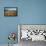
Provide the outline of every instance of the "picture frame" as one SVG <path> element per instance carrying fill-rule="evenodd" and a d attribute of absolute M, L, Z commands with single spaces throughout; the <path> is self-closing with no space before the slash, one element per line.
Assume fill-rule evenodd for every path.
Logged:
<path fill-rule="evenodd" d="M 16 7 L 4 7 L 4 16 L 18 16 L 18 8 Z"/>
<path fill-rule="evenodd" d="M 37 41 L 46 41 L 46 24 L 19 24 L 18 27 L 18 35 L 19 41 L 18 39 L 19 43 L 21 40 L 25 40 L 28 41 L 26 40 Z M 25 30 L 27 32 L 25 36 Z M 27 31 L 28 29 L 28 33 Z M 26 39 L 25 37 L 26 35 Z M 39 36 L 38 37 L 38 35 L 39 35 Z"/>

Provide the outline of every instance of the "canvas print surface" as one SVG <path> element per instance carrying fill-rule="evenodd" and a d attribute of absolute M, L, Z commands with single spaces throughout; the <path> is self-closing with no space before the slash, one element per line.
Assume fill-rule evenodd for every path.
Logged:
<path fill-rule="evenodd" d="M 20 28 L 20 38 L 21 40 L 25 39 L 26 40 L 39 41 L 46 41 L 46 25 L 21 25 Z"/>

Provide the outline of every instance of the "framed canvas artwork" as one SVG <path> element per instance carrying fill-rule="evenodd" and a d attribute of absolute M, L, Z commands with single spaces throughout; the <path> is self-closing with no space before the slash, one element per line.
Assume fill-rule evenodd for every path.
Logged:
<path fill-rule="evenodd" d="M 19 26 L 18 24 L 18 29 L 20 32 L 20 37 L 19 38 L 21 42 L 21 40 L 25 40 L 38 41 L 46 41 L 46 25 L 35 25 L 31 24 L 33 25 L 29 24 L 20 24 Z M 18 31 L 18 33 L 19 33 L 19 32 Z"/>
<path fill-rule="evenodd" d="M 17 16 L 17 7 L 5 7 L 4 10 L 4 16 Z"/>

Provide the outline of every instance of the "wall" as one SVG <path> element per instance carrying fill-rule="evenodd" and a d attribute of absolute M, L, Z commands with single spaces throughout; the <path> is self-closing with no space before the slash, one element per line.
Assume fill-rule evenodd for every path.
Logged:
<path fill-rule="evenodd" d="M 46 24 L 46 20 L 45 22 L 46 16 L 46 0 L 29 0 L 25 1 L 26 3 L 22 5 L 23 9 L 22 7 L 22 11 L 21 15 L 22 13 L 21 20 L 21 24 L 27 24 L 25 23 L 30 24 Z M 24 6 L 24 7 L 23 8 L 23 6 Z"/>
<path fill-rule="evenodd" d="M 7 35 L 8 37 L 9 32 L 17 32 L 18 30 L 17 29 L 17 25 L 20 24 L 46 24 L 46 0 L 3 0 L 1 1 L 0 2 L 0 44 L 7 44 L 8 42 Z M 18 7 L 18 16 L 16 17 L 4 17 L 4 7 Z"/>

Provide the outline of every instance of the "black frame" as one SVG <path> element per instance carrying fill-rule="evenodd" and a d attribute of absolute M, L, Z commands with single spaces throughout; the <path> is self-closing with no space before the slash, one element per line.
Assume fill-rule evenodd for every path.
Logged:
<path fill-rule="evenodd" d="M 18 16 L 18 8 L 16 7 L 4 7 L 4 16 L 8 16 L 9 15 L 5 15 L 6 9 L 7 8 L 16 8 L 16 12 L 15 10 L 16 14 L 15 16 Z M 11 15 L 10 17 L 12 17 Z M 13 16 L 14 16 L 14 15 L 13 14 Z"/>

